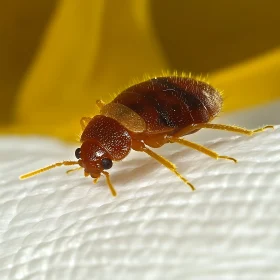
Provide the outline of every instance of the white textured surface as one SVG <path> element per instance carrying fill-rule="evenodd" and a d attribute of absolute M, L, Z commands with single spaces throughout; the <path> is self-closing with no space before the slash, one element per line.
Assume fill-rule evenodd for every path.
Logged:
<path fill-rule="evenodd" d="M 52 140 L 37 138 L 0 138 L 0 280 L 21 279 L 48 280 L 68 279 L 72 280 L 107 279 L 162 279 L 221 280 L 238 279 L 255 280 L 262 279 L 269 280 L 280 279 L 280 128 L 251 137 L 241 136 L 231 136 L 206 144 L 221 154 L 237 157 L 239 164 L 224 160 L 217 161 L 195 151 L 173 144 L 159 151 L 177 164 L 178 168 L 196 187 L 197 191 L 193 192 L 166 169 L 144 155 L 134 152 L 123 162 L 112 167 L 111 177 L 119 196 L 112 198 L 103 178 L 95 185 L 91 184 L 91 180 L 82 176 L 82 171 L 71 175 L 65 175 L 66 168 L 58 168 L 25 181 L 18 181 L 18 175 L 61 159 L 73 159 L 74 148 Z"/>

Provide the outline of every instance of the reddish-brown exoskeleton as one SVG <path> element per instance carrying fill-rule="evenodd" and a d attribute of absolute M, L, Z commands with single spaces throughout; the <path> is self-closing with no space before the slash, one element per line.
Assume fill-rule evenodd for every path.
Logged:
<path fill-rule="evenodd" d="M 146 153 L 165 166 L 174 173 L 194 190 L 194 186 L 177 171 L 175 165 L 146 147 L 158 148 L 167 143 L 178 143 L 197 150 L 215 159 L 222 158 L 236 162 L 236 159 L 226 156 L 222 156 L 203 146 L 181 138 L 182 136 L 196 132 L 202 128 L 219 129 L 250 135 L 274 126 L 267 126 L 254 130 L 249 130 L 235 126 L 209 123 L 220 113 L 222 105 L 222 98 L 220 93 L 206 82 L 183 76 L 166 76 L 153 78 L 130 87 L 120 93 L 112 102 L 105 104 L 101 101 L 96 101 L 101 113 L 92 118 L 84 117 L 80 120 L 83 131 L 81 138 L 81 147 L 74 151 L 78 161 L 62 161 L 19 177 L 24 179 L 58 166 L 79 164 L 84 170 L 85 176 L 90 176 L 97 181 L 101 174 L 105 175 L 111 192 L 115 196 L 116 192 L 110 181 L 109 173 L 105 171 L 111 168 L 114 161 L 119 161 L 125 158 L 132 149 Z"/>

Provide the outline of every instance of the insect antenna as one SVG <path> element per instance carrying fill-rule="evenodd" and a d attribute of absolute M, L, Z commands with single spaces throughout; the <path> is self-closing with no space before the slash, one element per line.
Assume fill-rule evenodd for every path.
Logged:
<path fill-rule="evenodd" d="M 31 172 L 25 174 L 20 176 L 19 178 L 22 180 L 36 175 L 43 172 L 47 171 L 56 167 L 63 166 L 67 166 L 72 165 L 79 164 L 78 161 L 64 161 L 62 162 L 58 162 L 45 167 Z"/>

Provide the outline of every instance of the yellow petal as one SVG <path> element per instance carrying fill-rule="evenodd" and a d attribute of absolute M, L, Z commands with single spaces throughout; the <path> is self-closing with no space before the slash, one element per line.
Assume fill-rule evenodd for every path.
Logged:
<path fill-rule="evenodd" d="M 225 99 L 223 111 L 228 112 L 238 109 L 246 108 L 266 103 L 280 98 L 280 85 L 279 81 L 280 77 L 280 48 L 265 55 L 261 56 L 227 69 L 214 73 L 210 77 L 210 82 L 224 92 L 224 97 Z"/>
<path fill-rule="evenodd" d="M 18 125 L 23 126 L 34 133 L 42 132 L 68 139 L 75 139 L 74 131 L 79 131 L 79 119 L 83 116 L 93 115 L 96 111 L 95 100 L 101 98 L 108 100 L 109 96 L 125 85 L 129 81 L 146 73 L 157 73 L 166 68 L 165 63 L 149 20 L 150 16 L 149 6 L 147 1 L 128 0 L 122 1 L 121 9 L 118 1 L 87 0 L 77 1 L 61 1 L 60 5 L 57 10 L 47 31 L 40 50 L 29 72 L 21 89 L 17 105 L 16 118 Z"/>

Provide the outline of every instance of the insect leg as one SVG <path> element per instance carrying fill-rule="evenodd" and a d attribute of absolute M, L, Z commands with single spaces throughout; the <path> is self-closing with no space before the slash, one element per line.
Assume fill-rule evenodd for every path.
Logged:
<path fill-rule="evenodd" d="M 194 125 L 194 128 L 199 128 L 197 129 L 204 128 L 208 128 L 213 129 L 222 130 L 239 133 L 247 135 L 253 135 L 254 133 L 261 132 L 268 128 L 275 128 L 271 125 L 269 125 L 253 130 L 251 130 L 236 126 L 230 125 L 216 124 L 206 123 L 202 123 L 204 124 L 200 124 Z"/>
<path fill-rule="evenodd" d="M 103 106 L 106 105 L 104 101 L 100 100 L 98 100 L 97 99 L 96 104 L 99 108 L 100 109 L 102 109 Z"/>
<path fill-rule="evenodd" d="M 215 124 L 209 123 L 201 123 L 199 124 L 195 124 L 187 127 L 179 131 L 173 135 L 174 137 L 178 138 L 191 133 L 191 132 L 204 128 L 214 129 L 218 130 L 222 130 L 239 133 L 241 134 L 250 135 L 248 136 L 255 134 L 253 133 L 261 132 L 269 128 L 274 128 L 274 126 L 270 125 L 265 126 L 254 130 L 251 130 L 244 128 L 232 125 Z"/>
<path fill-rule="evenodd" d="M 226 159 L 234 161 L 236 164 L 237 160 L 231 157 L 226 156 L 222 156 L 204 146 L 198 144 L 184 139 L 174 137 L 170 136 L 172 137 L 168 137 L 169 141 L 169 142 L 173 143 L 175 142 L 185 146 L 189 147 L 205 154 L 215 159 L 223 158 Z"/>
<path fill-rule="evenodd" d="M 82 117 L 80 121 L 80 124 L 83 131 L 87 125 L 91 120 L 93 118 L 87 117 Z"/>
<path fill-rule="evenodd" d="M 117 193 L 113 186 L 111 182 L 109 173 L 105 171 L 103 171 L 101 172 L 105 175 L 107 183 L 107 184 L 110 190 L 112 195 L 115 196 L 117 195 Z"/>
<path fill-rule="evenodd" d="M 151 150 L 144 146 L 141 150 L 153 158 L 166 167 L 177 176 L 186 184 L 189 185 L 192 190 L 195 190 L 195 187 L 185 178 L 176 170 L 176 166 L 165 158 L 157 154 Z"/>

